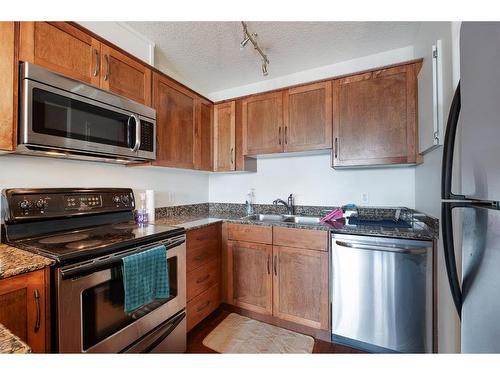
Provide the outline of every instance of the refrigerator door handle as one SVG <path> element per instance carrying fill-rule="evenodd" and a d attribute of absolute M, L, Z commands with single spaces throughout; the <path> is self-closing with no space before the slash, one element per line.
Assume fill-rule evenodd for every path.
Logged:
<path fill-rule="evenodd" d="M 442 225 L 443 243 L 445 261 L 448 279 L 453 300 L 459 316 L 461 319 L 462 301 L 462 293 L 459 279 L 456 264 L 453 233 L 452 209 L 458 205 L 452 203 L 442 203 L 441 221 Z"/>
<path fill-rule="evenodd" d="M 462 195 L 456 195 L 452 193 L 452 173 L 454 149 L 457 128 L 461 107 L 461 103 L 460 82 L 459 82 L 456 89 L 450 108 L 446 129 L 443 151 L 442 168 L 441 191 L 442 199 L 449 200 L 462 200 L 466 197 Z"/>

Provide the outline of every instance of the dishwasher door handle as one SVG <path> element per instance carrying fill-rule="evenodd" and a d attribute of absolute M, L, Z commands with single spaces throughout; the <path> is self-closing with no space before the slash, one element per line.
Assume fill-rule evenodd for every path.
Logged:
<path fill-rule="evenodd" d="M 374 245 L 368 244 L 360 244 L 341 241 L 335 241 L 338 246 L 357 249 L 363 250 L 378 251 L 398 253 L 404 254 L 417 255 L 425 254 L 427 252 L 427 248 L 400 248 L 385 246 Z"/>

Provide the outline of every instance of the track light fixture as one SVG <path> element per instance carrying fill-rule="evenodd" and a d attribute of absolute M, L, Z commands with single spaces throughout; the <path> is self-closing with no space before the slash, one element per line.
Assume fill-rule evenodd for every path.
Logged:
<path fill-rule="evenodd" d="M 242 21 L 243 35 L 243 39 L 240 44 L 240 49 L 242 49 L 247 45 L 249 41 L 253 44 L 254 49 L 260 54 L 263 61 L 262 62 L 262 72 L 263 76 L 267 76 L 268 72 L 267 68 L 269 64 L 269 61 L 266 54 L 265 54 L 259 46 L 256 40 L 257 34 L 255 33 L 250 34 L 248 31 L 246 23 Z"/>

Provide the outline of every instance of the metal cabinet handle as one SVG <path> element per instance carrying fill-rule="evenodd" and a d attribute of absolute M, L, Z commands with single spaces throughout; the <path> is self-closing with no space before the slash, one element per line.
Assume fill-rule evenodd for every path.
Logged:
<path fill-rule="evenodd" d="M 335 137 L 334 142 L 334 158 L 338 158 L 338 139 L 339 138 Z"/>
<path fill-rule="evenodd" d="M 285 138 L 284 136 L 285 140 L 285 144 L 289 143 L 287 141 L 287 126 L 285 126 Z"/>
<path fill-rule="evenodd" d="M 277 255 L 275 255 L 274 258 L 274 273 L 277 277 Z"/>
<path fill-rule="evenodd" d="M 34 332 L 38 332 L 40 328 L 40 320 L 41 316 L 40 305 L 40 293 L 38 289 L 35 289 L 34 292 L 34 297 L 36 308 L 36 321 L 34 327 Z"/>
<path fill-rule="evenodd" d="M 110 73 L 110 64 L 108 55 L 105 55 L 106 67 L 106 72 L 104 76 L 104 81 L 107 81 L 109 79 Z"/>
<path fill-rule="evenodd" d="M 210 278 L 210 274 L 209 274 L 205 276 L 197 279 L 196 282 L 198 284 L 203 282 L 209 279 Z"/>
<path fill-rule="evenodd" d="M 234 155 L 233 157 L 234 148 L 231 148 L 230 152 L 231 156 L 230 155 L 231 159 L 231 164 L 234 164 Z"/>
<path fill-rule="evenodd" d="M 96 49 L 94 49 L 95 57 L 95 69 L 92 76 L 97 77 L 99 73 L 100 67 L 99 51 Z"/>
<path fill-rule="evenodd" d="M 210 302 L 211 301 L 207 301 L 206 303 L 201 306 L 200 305 L 197 309 L 197 312 L 201 312 L 203 310 L 207 307 L 209 306 Z"/>
<path fill-rule="evenodd" d="M 351 248 L 362 250 L 366 250 L 377 251 L 398 253 L 402 254 L 419 255 L 427 253 L 427 248 L 409 248 L 400 247 L 400 248 L 384 246 L 373 245 L 363 244 L 350 243 L 341 241 L 336 241 L 337 245 L 342 247 Z"/>
<path fill-rule="evenodd" d="M 278 142 L 279 140 L 279 145 L 281 145 L 281 125 L 279 128 L 279 139 Z"/>
<path fill-rule="evenodd" d="M 271 256 L 269 255 L 268 254 L 267 263 L 267 273 L 270 274 L 271 274 L 270 265 L 270 260 Z"/>

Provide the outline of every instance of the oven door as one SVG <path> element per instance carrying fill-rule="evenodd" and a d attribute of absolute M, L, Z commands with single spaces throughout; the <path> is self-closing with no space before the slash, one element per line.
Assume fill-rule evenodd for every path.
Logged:
<path fill-rule="evenodd" d="M 20 121 L 19 144 L 30 150 L 35 150 L 79 152 L 83 154 L 100 155 L 108 157 L 143 159 L 155 159 L 154 135 L 155 125 L 153 120 L 123 109 L 109 105 L 97 100 L 53 87 L 49 85 L 28 79 L 23 79 L 21 90 L 21 116 Z M 141 144 L 143 136 L 146 141 Z M 94 89 L 97 94 L 101 90 Z"/>
<path fill-rule="evenodd" d="M 87 270 L 83 276 L 67 277 L 63 276 L 64 270 L 59 268 L 57 278 L 57 296 L 58 351 L 62 353 L 118 353 L 163 325 L 172 317 L 185 309 L 186 305 L 186 288 L 185 241 L 183 243 L 167 250 L 167 264 L 169 269 L 170 297 L 164 300 L 157 300 L 150 304 L 142 307 L 129 314 L 124 312 L 124 302 L 123 281 L 121 269 L 122 262 L 121 258 L 107 267 L 91 273 Z M 146 250 L 157 245 L 157 243 L 151 246 L 142 248 Z M 107 258 L 116 256 L 112 254 Z"/>

